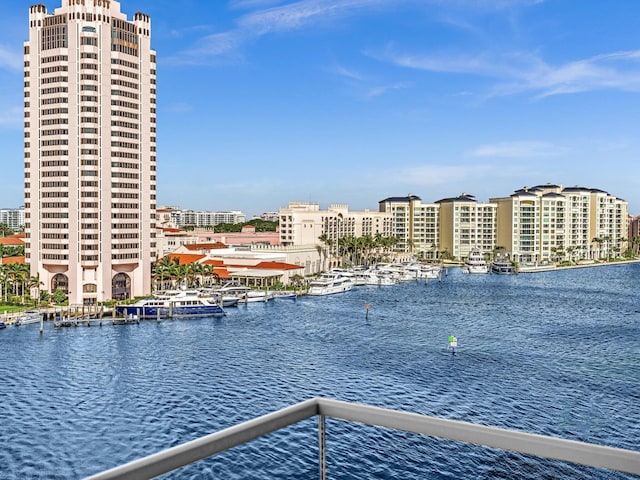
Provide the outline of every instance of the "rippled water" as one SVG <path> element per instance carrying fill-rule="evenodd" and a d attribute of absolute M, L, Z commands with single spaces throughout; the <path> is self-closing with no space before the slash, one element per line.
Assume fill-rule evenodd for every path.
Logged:
<path fill-rule="evenodd" d="M 640 446 L 640 264 L 508 276 L 469 276 L 454 268 L 442 281 L 414 282 L 392 287 L 364 287 L 339 295 L 239 306 L 220 319 L 149 321 L 136 325 L 54 330 L 49 324 L 40 338 L 37 326 L 0 330 L 1 362 L 5 370 L 0 380 L 0 478 L 80 478 L 318 395 L 322 396 L 637 450 Z M 625 476 L 333 420 L 327 422 L 327 459 L 330 479 L 629 478 Z M 312 419 L 170 474 L 166 478 L 279 479 L 317 478 L 317 423 Z M 455 357 L 447 352 L 447 336 L 457 335 L 460 347 Z"/>

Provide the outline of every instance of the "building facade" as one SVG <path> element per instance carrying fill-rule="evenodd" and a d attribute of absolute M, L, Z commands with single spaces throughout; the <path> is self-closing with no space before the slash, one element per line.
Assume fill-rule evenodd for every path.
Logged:
<path fill-rule="evenodd" d="M 565 188 L 560 185 L 546 184 L 520 189 L 509 197 L 489 199 L 498 205 L 498 248 L 504 248 L 517 262 L 555 262 L 564 260 L 599 259 L 622 254 L 627 248 L 628 243 L 627 210 L 627 202 L 599 189 L 579 187 L 569 187 Z"/>
<path fill-rule="evenodd" d="M 24 208 L 17 208 L 15 209 L 0 209 L 0 224 L 3 224 L 15 231 L 23 229 L 25 224 L 25 215 Z"/>
<path fill-rule="evenodd" d="M 151 48 L 151 18 L 139 12 L 129 21 L 116 0 L 63 0 L 63 5 L 50 14 L 44 5 L 33 5 L 29 11 L 29 40 L 24 43 L 25 159 L 25 231 L 27 235 L 26 253 L 32 275 L 39 274 L 46 291 L 61 289 L 67 292 L 70 304 L 91 304 L 112 298 L 125 298 L 148 294 L 151 290 L 151 263 L 155 256 L 156 154 L 156 54 Z"/>
<path fill-rule="evenodd" d="M 426 204 L 417 196 L 410 194 L 405 197 L 389 197 L 379 202 L 379 211 L 386 213 L 390 213 L 393 219 L 393 235 L 399 240 L 394 249 L 400 252 L 412 254 L 419 258 L 432 260 L 437 258 L 440 241 L 439 228 L 440 221 L 439 216 L 440 206 L 434 203 Z"/>
<path fill-rule="evenodd" d="M 393 218 L 390 213 L 367 210 L 361 211 L 349 211 L 348 206 L 343 204 L 333 204 L 326 210 L 320 210 L 319 204 L 310 202 L 290 202 L 288 206 L 280 209 L 279 214 L 280 244 L 285 247 L 292 246 L 314 245 L 321 250 L 329 267 L 339 266 L 340 260 L 340 239 L 349 237 L 353 238 L 382 236 L 387 237 L 393 236 Z"/>
<path fill-rule="evenodd" d="M 478 202 L 474 196 L 464 193 L 459 196 L 442 199 L 436 202 L 440 207 L 440 250 L 444 256 L 459 260 L 467 258 L 471 249 L 478 248 L 485 254 L 490 254 L 496 248 L 497 234 L 497 204 Z"/>
<path fill-rule="evenodd" d="M 170 221 L 174 226 L 179 228 L 188 226 L 199 227 L 212 227 L 219 224 L 234 224 L 243 223 L 247 220 L 244 213 L 240 211 L 200 211 L 173 209 L 170 213 Z"/>

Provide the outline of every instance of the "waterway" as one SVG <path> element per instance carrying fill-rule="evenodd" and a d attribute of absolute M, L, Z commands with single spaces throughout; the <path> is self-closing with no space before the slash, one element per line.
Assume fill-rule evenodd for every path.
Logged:
<path fill-rule="evenodd" d="M 411 282 L 391 287 L 360 287 L 344 294 L 239 306 L 218 319 L 143 321 L 139 325 L 80 327 L 54 330 L 48 323 L 41 337 L 36 325 L 0 330 L 0 479 L 70 479 L 83 477 L 313 397 L 319 396 L 636 450 L 640 450 L 640 264 L 624 265 L 507 276 L 466 274 L 454 268 L 441 281 Z M 331 479 L 447 479 L 544 478 L 615 479 L 632 477 L 329 419 L 327 423 L 327 467 Z M 178 479 L 312 479 L 317 478 L 317 424 L 309 420 L 165 476 Z M 447 336 L 456 335 L 460 346 L 454 356 L 447 349 Z"/>

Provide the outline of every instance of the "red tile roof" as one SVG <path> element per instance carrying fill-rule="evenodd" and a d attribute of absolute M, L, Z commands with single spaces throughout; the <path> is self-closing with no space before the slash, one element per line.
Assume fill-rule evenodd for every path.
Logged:
<path fill-rule="evenodd" d="M 191 251 L 196 250 L 209 250 L 227 248 L 227 245 L 220 242 L 216 242 L 214 243 L 209 243 L 189 244 L 185 244 L 184 247 Z"/>
<path fill-rule="evenodd" d="M 164 258 L 168 258 L 172 262 L 177 258 L 179 262 L 179 265 L 191 264 L 197 262 L 205 257 L 204 255 L 194 254 L 176 254 L 172 253 L 165 256 Z"/>
<path fill-rule="evenodd" d="M 24 264 L 26 263 L 25 258 L 25 256 L 17 256 L 15 257 L 10 257 L 0 258 L 0 264 L 6 264 L 4 265 L 11 264 Z"/>
<path fill-rule="evenodd" d="M 214 273 L 216 273 L 217 274 L 219 278 L 226 279 L 230 278 L 230 274 L 226 268 L 218 268 L 214 267 Z"/>
<path fill-rule="evenodd" d="M 221 260 L 214 259 L 210 259 L 203 262 L 202 263 L 206 265 L 210 265 L 216 267 L 224 267 L 224 262 Z"/>
<path fill-rule="evenodd" d="M 25 242 L 16 236 L 12 236 L 8 237 L 4 237 L 0 238 L 0 245 L 9 246 L 24 246 Z"/>
<path fill-rule="evenodd" d="M 261 262 L 252 268 L 264 269 L 287 270 L 299 269 L 303 269 L 305 267 L 298 265 L 290 264 L 282 262 L 275 262 L 272 261 L 268 262 Z"/>

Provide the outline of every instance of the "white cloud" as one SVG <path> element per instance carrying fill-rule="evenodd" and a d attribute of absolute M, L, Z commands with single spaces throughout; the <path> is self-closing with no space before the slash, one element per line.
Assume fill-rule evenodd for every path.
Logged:
<path fill-rule="evenodd" d="M 345 67 L 340 65 L 335 65 L 327 69 L 333 73 L 352 80 L 356 80 L 361 81 L 365 79 L 364 75 L 357 71 Z"/>
<path fill-rule="evenodd" d="M 177 57 L 170 59 L 171 63 L 202 63 L 207 61 L 207 57 L 231 56 L 236 55 L 240 47 L 250 40 L 272 33 L 298 30 L 310 24 L 316 25 L 322 22 L 340 19 L 358 12 L 381 6 L 396 7 L 401 3 L 414 2 L 416 0 L 301 0 L 283 5 L 277 5 L 280 1 L 262 0 L 239 0 L 231 4 L 232 7 L 245 8 L 257 7 L 257 10 L 241 16 L 236 21 L 236 28 L 204 37 L 198 43 L 195 47 L 179 53 Z M 263 8 L 275 4 L 269 8 Z"/>
<path fill-rule="evenodd" d="M 517 52 L 498 54 L 488 52 L 474 55 L 443 52 L 437 54 L 421 55 L 396 52 L 392 45 L 379 54 L 368 52 L 369 56 L 403 67 L 431 72 L 481 76 L 499 80 L 491 89 L 489 96 L 502 96 L 523 93 L 531 93 L 538 98 L 555 95 L 600 90 L 640 91 L 640 50 L 616 52 L 568 62 L 554 66 L 547 63 L 535 54 Z"/>
<path fill-rule="evenodd" d="M 245 40 L 240 31 L 230 31 L 209 35 L 201 39 L 196 46 L 190 49 L 179 53 L 175 56 L 167 58 L 165 61 L 170 64 L 207 64 L 211 62 L 211 57 L 216 58 L 219 62 L 222 57 L 227 61 L 231 59 L 235 62 L 241 61 L 242 57 L 238 52 L 238 48 Z"/>
<path fill-rule="evenodd" d="M 463 183 L 467 179 L 489 176 L 497 169 L 491 165 L 457 165 L 453 166 L 441 165 L 424 165 L 395 169 L 375 176 L 381 178 L 390 184 L 396 183 L 401 184 L 407 184 L 425 187 L 431 187 L 449 184 L 458 184 Z"/>
<path fill-rule="evenodd" d="M 386 93 L 391 90 L 407 89 L 412 85 L 408 82 L 399 82 L 389 85 L 377 86 L 370 89 L 368 93 L 368 97 L 377 97 L 382 95 Z"/>
<path fill-rule="evenodd" d="M 193 110 L 193 105 L 183 102 L 178 102 L 168 106 L 167 111 L 175 113 L 181 113 L 188 112 Z"/>
<path fill-rule="evenodd" d="M 524 141 L 518 142 L 503 142 L 479 146 L 469 153 L 472 156 L 481 157 L 520 158 L 547 157 L 559 155 L 565 152 L 566 149 L 546 142 Z"/>
<path fill-rule="evenodd" d="M 260 8 L 271 7 L 282 3 L 286 0 L 232 0 L 229 6 L 233 9 L 245 9 Z"/>
<path fill-rule="evenodd" d="M 341 18 L 357 11 L 385 5 L 397 5 L 404 0 L 302 0 L 294 3 L 258 11 L 241 17 L 238 23 L 240 28 L 249 30 L 255 35 L 262 35 L 272 32 L 288 31 L 298 29 L 311 22 L 317 22 L 323 20 Z"/>

